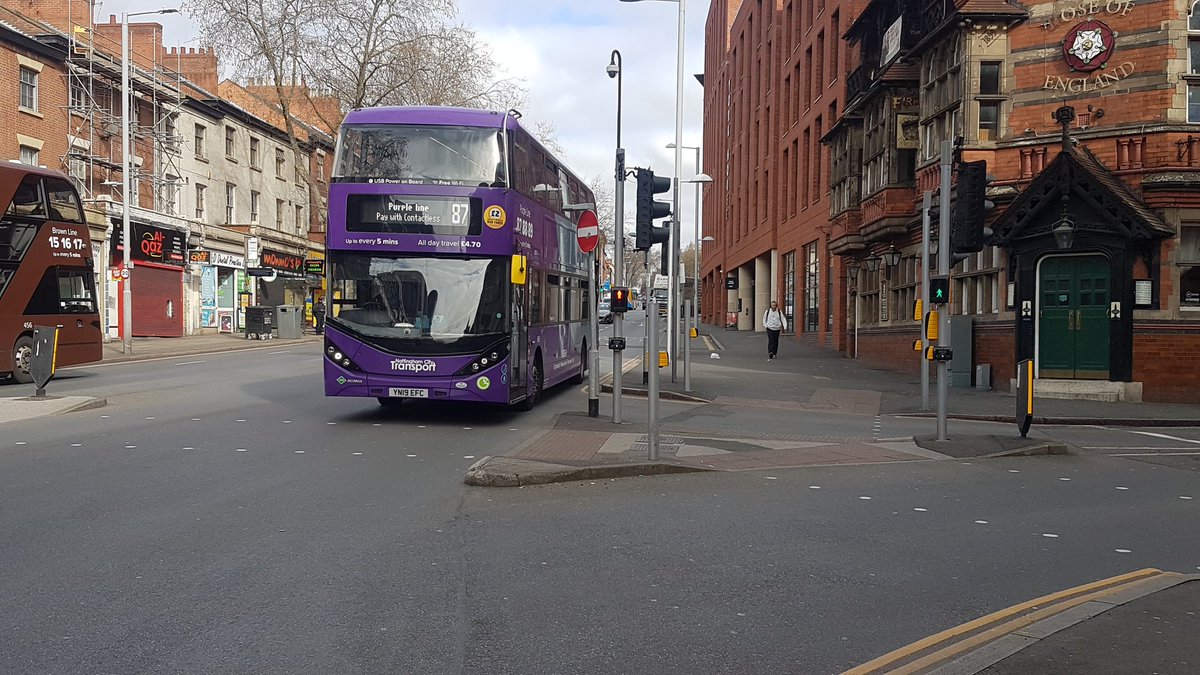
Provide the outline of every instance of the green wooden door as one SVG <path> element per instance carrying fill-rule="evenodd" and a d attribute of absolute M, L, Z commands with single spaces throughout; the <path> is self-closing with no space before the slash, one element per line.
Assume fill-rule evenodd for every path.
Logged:
<path fill-rule="evenodd" d="M 1109 375 L 1109 268 L 1107 260 L 1100 256 L 1080 256 L 1076 257 L 1051 257 L 1043 261 L 1040 268 L 1039 373 L 1040 377 L 1074 379 L 1106 379 Z"/>

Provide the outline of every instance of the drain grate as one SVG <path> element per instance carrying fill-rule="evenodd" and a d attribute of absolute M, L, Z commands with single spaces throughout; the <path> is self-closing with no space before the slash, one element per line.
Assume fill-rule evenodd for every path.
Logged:
<path fill-rule="evenodd" d="M 684 443 L 683 437 L 677 436 L 664 435 L 660 434 L 658 437 L 658 441 L 660 445 L 679 445 Z M 648 441 L 648 435 L 642 434 L 636 439 L 635 443 L 646 444 Z"/>

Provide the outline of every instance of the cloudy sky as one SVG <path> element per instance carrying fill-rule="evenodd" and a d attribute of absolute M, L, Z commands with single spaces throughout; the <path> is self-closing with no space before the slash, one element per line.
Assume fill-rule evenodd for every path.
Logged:
<path fill-rule="evenodd" d="M 671 1 L 622 2 L 618 0 L 458 0 L 459 19 L 489 43 L 504 75 L 522 78 L 530 99 L 523 113 L 525 122 L 544 121 L 555 126 L 559 142 L 565 150 L 564 162 L 585 179 L 613 176 L 617 85 L 605 72 L 613 49 L 621 51 L 623 67 L 622 139 L 629 166 L 649 166 L 662 176 L 673 174 L 673 151 L 664 147 L 674 140 L 678 3 Z M 683 145 L 698 145 L 702 136 L 702 89 L 692 75 L 702 71 L 704 26 L 710 0 L 686 0 L 685 60 Z M 102 0 L 96 17 L 179 5 L 174 0 Z M 197 29 L 184 15 L 166 15 L 157 17 L 164 26 L 168 47 L 196 39 Z M 693 186 L 682 189 L 683 240 L 691 241 L 694 215 Z M 684 150 L 681 175 L 685 179 L 695 175 L 695 150 Z M 627 183 L 627 203 L 632 203 L 632 184 Z"/>

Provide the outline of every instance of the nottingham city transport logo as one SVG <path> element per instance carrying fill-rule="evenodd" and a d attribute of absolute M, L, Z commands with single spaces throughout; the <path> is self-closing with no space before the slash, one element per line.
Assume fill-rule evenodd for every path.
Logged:
<path fill-rule="evenodd" d="M 1072 71 L 1088 72 L 1104 67 L 1113 51 L 1115 41 L 1113 32 L 1109 26 L 1103 22 L 1095 20 L 1088 20 L 1077 25 L 1068 32 L 1063 41 L 1062 48 L 1064 59 Z"/>

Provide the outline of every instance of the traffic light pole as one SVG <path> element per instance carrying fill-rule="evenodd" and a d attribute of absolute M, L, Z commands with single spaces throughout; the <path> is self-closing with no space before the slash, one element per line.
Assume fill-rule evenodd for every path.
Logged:
<path fill-rule="evenodd" d="M 615 187 L 614 191 L 615 211 L 614 274 L 618 285 L 625 286 L 624 261 L 624 224 L 623 220 L 624 208 L 624 150 L 618 147 L 616 151 L 615 172 Z M 622 401 L 623 385 L 622 381 L 623 351 L 612 349 L 613 363 L 612 387 L 613 391 L 613 407 L 612 420 L 614 424 L 622 423 Z M 618 312 L 610 306 L 613 318 L 613 337 L 618 342 L 622 342 L 625 311 Z M 618 121 L 618 146 L 620 130 Z"/>
<path fill-rule="evenodd" d="M 953 166 L 953 154 L 951 141 L 941 141 L 939 212 L 939 231 L 941 240 L 938 251 L 938 275 L 949 275 L 950 261 L 952 245 L 950 238 L 951 205 L 950 201 L 951 173 Z M 947 427 L 948 362 L 944 360 L 937 360 L 937 441 L 947 441 Z M 939 324 L 937 347 L 949 347 L 949 307 L 939 313 Z"/>
<path fill-rule="evenodd" d="M 922 410 L 929 410 L 930 404 L 929 374 L 928 361 L 926 357 L 927 339 L 925 332 L 925 318 L 932 306 L 929 302 L 930 272 L 929 273 L 930 253 L 931 220 L 930 213 L 932 205 L 932 194 L 929 190 L 923 193 L 922 210 L 921 286 L 918 297 L 922 298 L 921 327 L 920 373 L 921 377 Z"/>
<path fill-rule="evenodd" d="M 659 350 L 658 344 L 659 330 L 658 302 L 655 298 L 652 310 L 648 311 L 646 320 L 648 339 L 649 352 L 654 355 L 655 362 L 649 364 L 648 401 L 648 424 L 647 437 L 648 461 L 657 461 L 659 457 L 658 450 L 658 413 L 659 391 L 659 366 L 657 362 Z M 649 309 L 651 303 L 646 303 Z"/>

